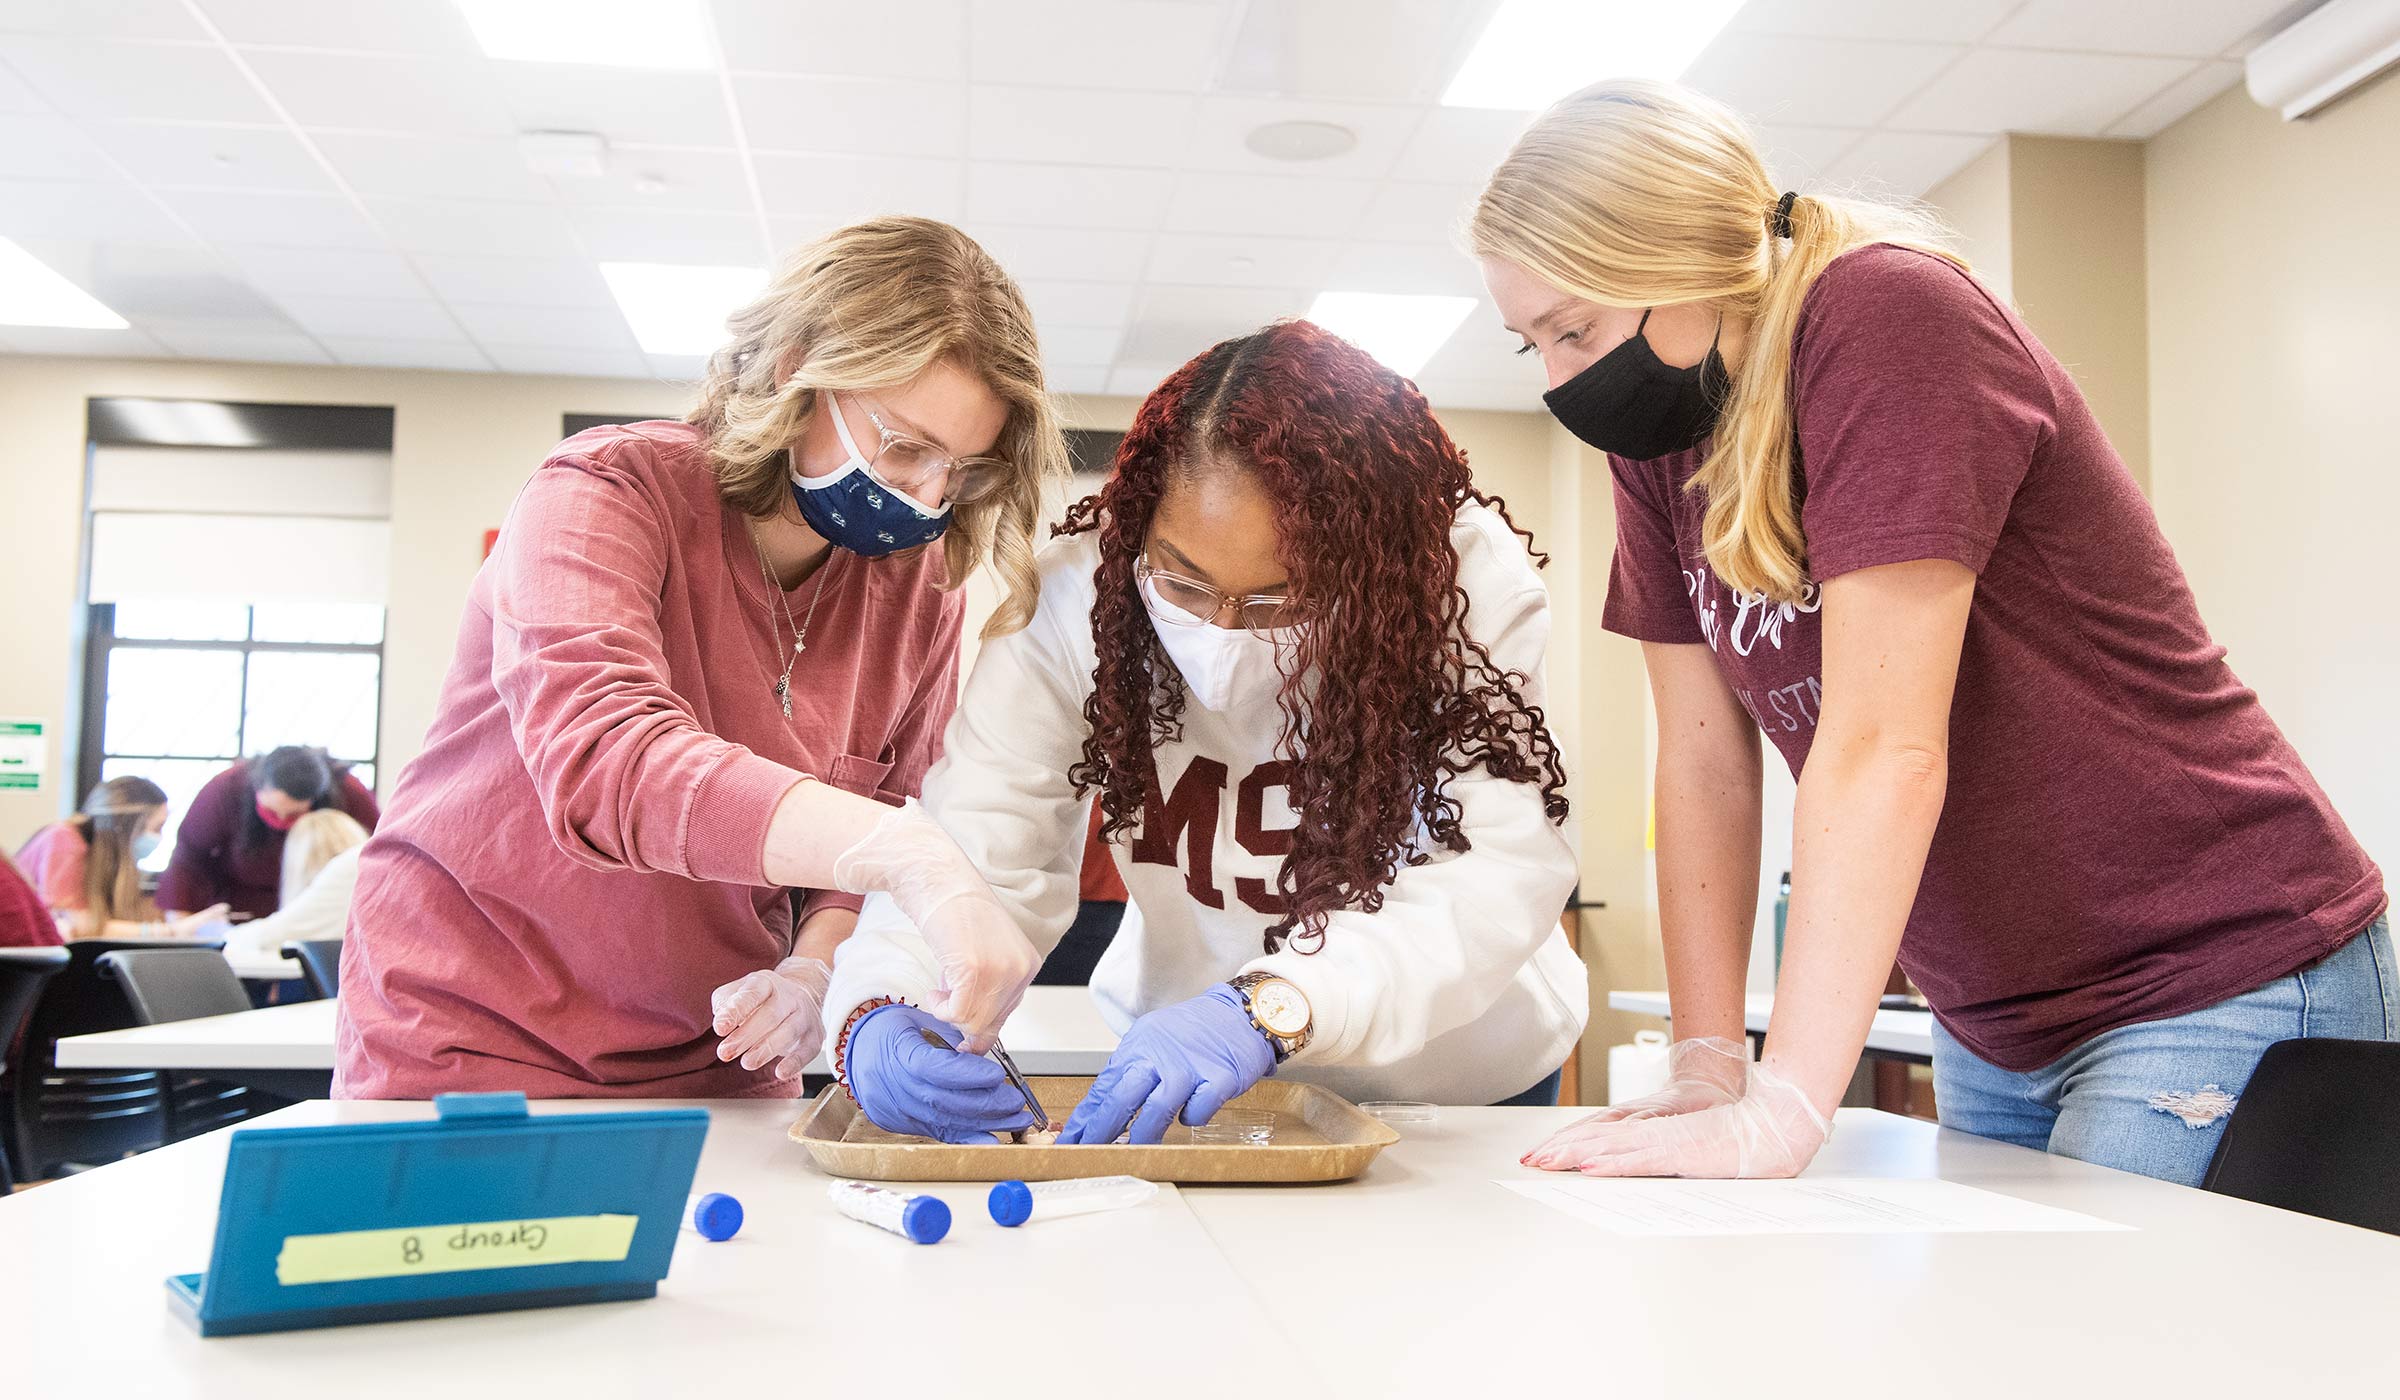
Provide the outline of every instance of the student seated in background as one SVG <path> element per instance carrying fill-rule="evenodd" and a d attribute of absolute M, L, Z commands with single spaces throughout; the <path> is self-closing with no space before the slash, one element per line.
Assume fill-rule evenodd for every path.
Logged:
<path fill-rule="evenodd" d="M 112 779 L 94 788 L 77 814 L 39 830 L 17 854 L 24 872 L 66 937 L 128 939 L 189 938 L 204 924 L 223 918 L 228 909 L 222 904 L 167 919 L 144 892 L 138 863 L 154 850 L 167 817 L 168 800 L 164 791 L 148 779 L 129 776 Z"/>
<path fill-rule="evenodd" d="M 286 835 L 279 909 L 271 916 L 231 926 L 225 935 L 228 955 L 245 950 L 261 957 L 276 957 L 287 943 L 343 938 L 363 847 L 369 833 L 343 810 L 323 809 L 304 815 Z"/>
<path fill-rule="evenodd" d="M 285 843 L 292 825 L 311 811 L 338 808 L 372 832 L 380 814 L 375 798 L 347 769 L 331 762 L 324 749 L 285 745 L 262 756 L 239 761 L 203 785 L 182 821 L 172 857 L 158 890 L 158 905 L 170 911 L 189 911 L 222 901 L 238 913 L 261 918 L 279 908 Z"/>
<path fill-rule="evenodd" d="M 1559 1068 L 1586 1024 L 1587 974 L 1558 925 L 1576 876 L 1559 751 L 1541 709 L 1550 606 L 1530 542 L 1471 472 L 1416 388 L 1349 343 L 1303 321 L 1223 342 L 1169 377 L 1141 406 L 1102 492 L 1076 506 L 1042 562 L 1033 622 L 983 647 L 922 798 L 1039 949 L 1055 946 L 1075 916 L 1091 805 L 1133 902 L 1092 980 L 1094 1001 L 1123 1038 L 1059 1143 L 1157 1142 L 1175 1121 L 1197 1126 L 1269 1073 L 1309 1080 L 1356 1099 L 1405 1098 L 1457 1104 L 1555 1103 Z M 993 1062 L 932 1047 L 922 1032 L 963 1039 L 932 1007 L 943 969 L 899 907 L 871 898 L 839 960 L 826 1005 L 835 1066 L 867 1117 L 888 1130 L 966 1143 L 1025 1126 L 1030 1117 Z"/>

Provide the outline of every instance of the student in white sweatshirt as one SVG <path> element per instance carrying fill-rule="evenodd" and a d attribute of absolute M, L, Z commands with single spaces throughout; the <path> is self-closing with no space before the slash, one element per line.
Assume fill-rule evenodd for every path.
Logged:
<path fill-rule="evenodd" d="M 1036 948 L 1046 954 L 1072 922 L 1091 803 L 1132 898 L 1123 928 L 1093 976 L 1093 996 L 1124 1039 L 1060 1141 L 1157 1140 L 1174 1120 L 1197 1124 L 1268 1073 L 1324 1084 L 1352 1098 L 1555 1102 L 1558 1070 L 1586 1022 L 1586 973 L 1557 925 L 1577 872 L 1564 834 L 1563 767 L 1541 710 L 1549 599 L 1527 545 L 1409 383 L 1319 327 L 1295 321 L 1222 343 L 1173 374 L 1141 407 L 1103 492 L 1081 503 L 1042 558 L 1039 603 L 1029 627 L 984 645 L 922 803 L 970 856 Z M 935 1047 L 961 1036 L 924 1013 L 940 977 L 922 938 L 887 900 L 869 899 L 825 1002 L 837 1071 L 869 1117 L 887 1129 L 967 1142 L 1026 1125 L 1028 1114 L 991 1062 Z"/>

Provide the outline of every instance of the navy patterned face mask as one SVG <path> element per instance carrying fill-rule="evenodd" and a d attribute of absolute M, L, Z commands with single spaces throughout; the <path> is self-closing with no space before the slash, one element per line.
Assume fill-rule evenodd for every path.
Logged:
<path fill-rule="evenodd" d="M 810 478 L 792 474 L 792 490 L 801 518 L 815 532 L 835 546 L 871 559 L 931 542 L 944 534 L 952 513 L 947 505 L 933 510 L 874 476 L 840 413 L 828 400 L 832 421 L 848 457 L 843 466 L 825 476 Z"/>

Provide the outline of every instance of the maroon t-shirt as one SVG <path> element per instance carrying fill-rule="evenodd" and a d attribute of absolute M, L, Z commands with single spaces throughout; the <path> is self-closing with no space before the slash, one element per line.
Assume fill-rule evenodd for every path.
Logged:
<path fill-rule="evenodd" d="M 278 910 L 285 833 L 268 829 L 255 845 L 240 839 L 256 797 L 247 777 L 247 759 L 233 764 L 204 784 L 180 819 L 174 849 L 154 899 L 160 910 L 191 913 L 224 901 L 234 912 L 263 917 Z M 334 787 L 315 804 L 318 809 L 339 808 L 373 832 L 380 813 L 374 797 L 347 769 L 339 769 Z"/>
<path fill-rule="evenodd" d="M 2006 1069 L 2033 1070 L 2104 1030 L 2198 1010 L 2313 962 L 2361 931 L 2387 904 L 2381 875 L 2202 624 L 2189 588 L 2146 501 L 2067 374 L 2009 309 L 1948 261 L 1880 244 L 1838 258 L 1808 292 L 1794 343 L 1793 382 L 1809 575 L 1819 581 L 1871 566 L 1926 559 L 1953 559 L 1978 573 L 1952 708 L 1947 794 L 1899 956 L 1946 1028 L 1971 1050 Z M 1619 533 L 1602 625 L 1642 641 L 1706 644 L 1740 701 L 1798 774 L 1814 737 L 1823 693 L 1815 586 L 1799 607 L 1735 595 L 1708 567 L 1700 539 L 1705 497 L 1684 487 L 1706 454 L 1707 446 L 1639 463 L 1611 457 Z"/>

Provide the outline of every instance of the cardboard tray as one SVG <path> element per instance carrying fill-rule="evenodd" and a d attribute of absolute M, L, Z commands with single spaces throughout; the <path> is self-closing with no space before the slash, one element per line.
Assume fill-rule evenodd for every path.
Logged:
<path fill-rule="evenodd" d="M 1344 1181 L 1363 1172 L 1381 1150 L 1399 1141 L 1399 1133 L 1330 1091 L 1314 1085 L 1266 1079 L 1231 1103 L 1275 1114 L 1274 1140 L 1266 1144 L 1194 1145 L 1182 1124 L 1172 1126 L 1158 1145 L 954 1145 L 890 1133 L 871 1123 L 838 1085 L 827 1087 L 789 1133 L 805 1146 L 820 1169 L 834 1176 L 877 1181 L 1040 1181 L 1124 1174 L 1165 1183 L 1291 1183 Z M 1028 1082 L 1055 1123 L 1061 1123 L 1093 1084 L 1093 1077 L 1030 1076 Z"/>

